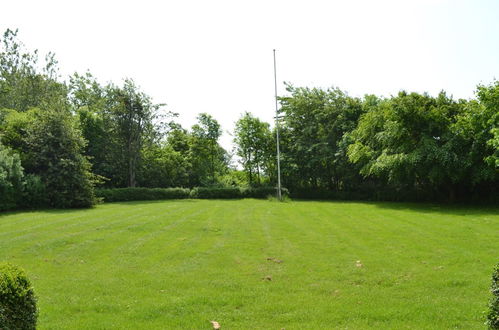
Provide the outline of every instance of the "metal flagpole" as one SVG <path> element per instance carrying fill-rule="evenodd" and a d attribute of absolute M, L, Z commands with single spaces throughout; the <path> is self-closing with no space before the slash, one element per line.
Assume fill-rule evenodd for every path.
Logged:
<path fill-rule="evenodd" d="M 276 124 L 276 134 L 277 156 L 277 161 L 278 183 L 278 200 L 282 200 L 281 187 L 280 161 L 280 156 L 279 135 L 279 122 L 278 109 L 277 88 L 276 67 L 276 53 L 275 55 L 276 50 L 274 48 L 273 52 L 274 64 L 274 76 L 275 98 Z"/>

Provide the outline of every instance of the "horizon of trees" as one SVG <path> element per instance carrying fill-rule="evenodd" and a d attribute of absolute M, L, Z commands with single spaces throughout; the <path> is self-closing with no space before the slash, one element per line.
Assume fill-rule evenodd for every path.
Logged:
<path fill-rule="evenodd" d="M 0 210 L 16 207 L 85 207 L 95 204 L 94 187 L 121 187 L 272 186 L 276 184 L 275 129 L 246 111 L 234 125 L 234 150 L 226 150 L 218 143 L 222 130 L 217 120 L 207 113 L 199 113 L 196 124 L 185 129 L 176 120 L 179 114 L 166 110 L 164 104 L 157 104 L 130 79 L 125 79 L 121 85 L 112 83 L 102 84 L 88 72 L 83 74 L 73 73 L 66 82 L 59 77 L 57 63 L 53 53 L 49 53 L 41 64 L 37 51 L 29 51 L 17 38 L 17 31 L 7 30 L 3 35 L 0 55 Z M 352 97 L 338 88 L 311 88 L 286 85 L 288 96 L 280 97 L 281 163 L 283 183 L 296 197 L 397 200 L 470 201 L 497 198 L 499 182 L 499 81 L 494 81 L 490 85 L 478 85 L 475 100 L 454 100 L 443 91 L 437 96 L 402 91 L 391 97 L 370 96 Z M 237 155 L 241 170 L 230 164 L 233 155 Z"/>

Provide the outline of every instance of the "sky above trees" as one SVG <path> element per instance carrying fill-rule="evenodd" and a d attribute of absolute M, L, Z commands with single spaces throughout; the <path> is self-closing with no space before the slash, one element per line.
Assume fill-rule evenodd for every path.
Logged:
<path fill-rule="evenodd" d="M 31 49 L 38 48 L 42 54 L 53 50 L 59 62 L 63 78 L 75 71 L 82 72 L 88 69 L 101 81 L 117 81 L 130 76 L 158 103 L 168 103 L 166 109 L 180 113 L 179 121 L 187 127 L 195 123 L 197 114 L 206 111 L 219 120 L 224 131 L 232 131 L 236 121 L 245 110 L 266 121 L 271 121 L 274 108 L 273 93 L 272 48 L 278 49 L 278 82 L 286 81 L 298 86 L 330 87 L 337 86 L 355 96 L 371 93 L 390 96 L 402 89 L 435 95 L 443 89 L 456 98 L 471 98 L 478 83 L 488 83 L 499 76 L 499 18 L 499 2 L 492 0 L 344 1 L 168 1 L 88 1 L 76 3 L 61 1 L 10 1 L 3 4 L 0 16 L 0 30 L 19 27 L 21 40 Z M 221 143 L 228 149 L 233 138 L 224 132 Z M 285 93 L 284 85 L 279 83 L 279 94 Z"/>

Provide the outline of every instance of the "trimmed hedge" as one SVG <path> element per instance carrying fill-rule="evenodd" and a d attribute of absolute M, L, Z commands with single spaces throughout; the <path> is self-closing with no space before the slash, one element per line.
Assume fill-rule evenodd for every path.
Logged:
<path fill-rule="evenodd" d="M 250 188 L 242 189 L 242 193 L 243 197 L 248 198 L 257 198 L 264 199 L 270 196 L 277 196 L 277 188 L 275 187 L 253 187 L 255 188 Z M 281 191 L 282 196 L 289 196 L 289 192 L 286 188 L 282 188 Z"/>
<path fill-rule="evenodd" d="M 189 198 L 190 194 L 190 190 L 185 188 L 114 188 L 112 189 L 96 189 L 95 193 L 97 198 L 101 198 L 106 202 L 130 201 L 141 200 L 154 200 L 177 199 L 182 199 Z"/>
<path fill-rule="evenodd" d="M 200 199 L 229 199 L 252 198 L 264 199 L 270 196 L 277 196 L 277 191 L 275 187 L 254 187 L 248 188 L 230 187 L 226 188 L 214 187 L 195 187 L 191 191 L 190 197 Z M 282 195 L 289 195 L 287 188 L 282 188 Z"/>
<path fill-rule="evenodd" d="M 489 304 L 489 310 L 487 314 L 487 324 L 490 329 L 499 329 L 499 264 L 497 264 L 493 272 L 491 290 L 492 294 L 492 298 Z"/>
<path fill-rule="evenodd" d="M 7 263 L 0 263 L 0 329 L 36 329 L 37 316 L 36 299 L 32 286 L 24 271 L 17 267 Z"/>
<path fill-rule="evenodd" d="M 208 199 L 232 199 L 243 198 L 242 193 L 240 188 L 220 188 L 202 187 L 198 187 L 191 190 L 191 198 Z"/>
<path fill-rule="evenodd" d="M 198 187 L 191 190 L 191 198 L 208 199 L 227 199 L 250 198 L 257 198 L 264 199 L 270 196 L 276 196 L 277 192 L 276 188 L 272 187 L 263 187 L 241 188 L 234 187 L 228 188 L 199 187 Z M 283 188 L 281 193 L 284 195 L 288 195 L 287 189 Z"/>
<path fill-rule="evenodd" d="M 272 187 L 241 188 L 235 187 L 224 188 L 216 187 L 196 187 L 191 190 L 184 188 L 122 188 L 100 189 L 96 189 L 95 193 L 97 197 L 102 199 L 106 202 L 133 201 L 138 200 L 155 200 L 178 199 L 192 198 L 199 199 L 226 199 L 257 198 L 264 199 L 270 196 L 277 196 L 276 188 Z M 289 195 L 288 189 L 283 188 L 282 195 Z"/>

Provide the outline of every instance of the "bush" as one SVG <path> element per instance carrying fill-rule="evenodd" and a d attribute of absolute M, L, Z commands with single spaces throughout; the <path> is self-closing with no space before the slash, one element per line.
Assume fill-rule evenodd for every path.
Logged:
<path fill-rule="evenodd" d="M 242 189 L 242 196 L 245 198 L 257 198 L 264 199 L 269 197 L 270 196 L 276 197 L 277 195 L 277 188 L 275 187 L 252 187 L 254 188 L 250 188 Z M 286 188 L 282 188 L 281 191 L 282 196 L 288 196 L 289 194 L 288 190 Z"/>
<path fill-rule="evenodd" d="M 233 199 L 242 198 L 243 195 L 240 188 L 229 188 L 207 187 L 197 187 L 192 190 L 190 196 L 191 198 L 208 199 Z"/>
<path fill-rule="evenodd" d="M 102 189 L 97 189 L 95 193 L 97 198 L 103 198 L 105 202 L 131 201 L 140 200 L 155 200 L 178 199 L 182 199 L 189 198 L 190 194 L 190 190 L 185 188 L 143 188 L 124 188 Z"/>
<path fill-rule="evenodd" d="M 24 271 L 19 268 L 7 263 L 0 263 L 0 329 L 35 329 L 36 325 L 37 315 L 36 300 L 33 289 Z"/>
<path fill-rule="evenodd" d="M 492 276 L 492 280 L 491 291 L 493 296 L 489 304 L 489 310 L 487 314 L 487 324 L 490 329 L 499 329 L 499 264 L 497 264 L 495 268 Z"/>
<path fill-rule="evenodd" d="M 19 202 L 19 206 L 23 208 L 38 208 L 45 207 L 49 205 L 46 195 L 46 189 L 40 177 L 32 174 L 28 174 L 25 178 L 24 187 L 22 196 L 22 200 Z"/>
<path fill-rule="evenodd" d="M 208 199 L 227 199 L 250 198 L 259 198 L 264 199 L 270 196 L 276 196 L 276 188 L 272 187 L 243 188 L 233 187 L 198 187 L 191 190 L 184 188 L 149 188 L 139 187 L 137 188 L 118 188 L 96 189 L 95 193 L 97 198 L 101 198 L 106 202 L 131 201 L 140 200 L 156 200 L 179 199 L 191 198 Z M 285 197 L 289 194 L 287 189 L 283 188 L 282 192 Z"/>
<path fill-rule="evenodd" d="M 15 208 L 17 205 L 18 200 L 21 195 L 23 174 L 24 175 L 19 155 L 4 147 L 0 143 L 0 211 Z"/>
<path fill-rule="evenodd" d="M 257 198 L 264 199 L 270 196 L 277 196 L 277 191 L 275 187 L 254 187 L 248 188 L 226 187 L 222 188 L 218 187 L 196 187 L 191 192 L 191 198 L 208 199 L 227 199 L 250 198 Z M 286 188 L 282 188 L 282 195 L 288 195 L 289 193 Z"/>
<path fill-rule="evenodd" d="M 91 207 L 95 202 L 93 175 L 91 171 L 91 165 L 88 159 L 84 154 L 84 150 L 86 143 L 76 120 L 66 108 L 55 110 L 46 109 L 42 110 L 30 109 L 33 121 L 29 126 L 29 132 L 26 138 L 26 142 L 29 146 L 28 159 L 25 166 L 26 172 L 39 175 L 44 184 L 47 198 L 51 207 L 62 208 L 70 208 Z"/>

